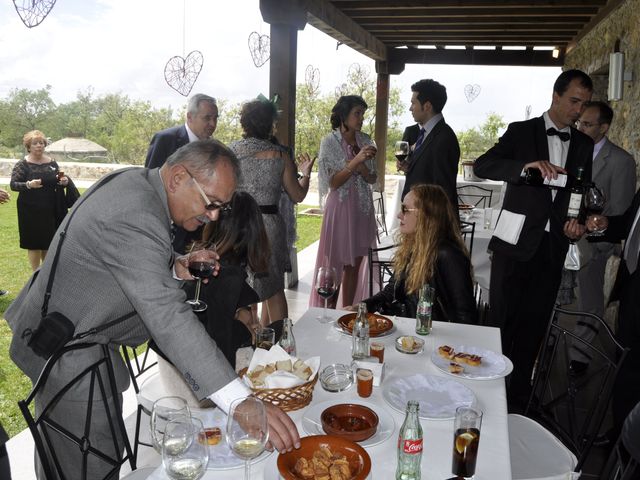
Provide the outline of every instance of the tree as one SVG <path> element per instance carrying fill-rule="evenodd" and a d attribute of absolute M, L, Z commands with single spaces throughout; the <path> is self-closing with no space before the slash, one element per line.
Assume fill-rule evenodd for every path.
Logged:
<path fill-rule="evenodd" d="M 40 129 L 47 135 L 47 124 L 56 106 L 50 96 L 51 85 L 47 85 L 42 89 L 37 90 L 21 89 L 15 89 L 10 92 L 7 100 L 0 103 L 0 141 L 4 146 L 15 147 L 21 145 L 23 135 L 27 132 L 36 129 Z"/>
<path fill-rule="evenodd" d="M 474 159 L 484 153 L 496 143 L 499 135 L 499 131 L 507 126 L 501 115 L 492 112 L 487 115 L 487 117 L 483 124 L 478 127 L 474 127 L 461 132 L 456 132 L 460 146 L 462 159 Z"/>

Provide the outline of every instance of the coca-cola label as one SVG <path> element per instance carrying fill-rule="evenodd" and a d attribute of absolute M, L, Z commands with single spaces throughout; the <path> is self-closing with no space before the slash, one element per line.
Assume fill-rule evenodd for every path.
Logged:
<path fill-rule="evenodd" d="M 422 452 L 423 448 L 423 439 L 419 439 L 415 440 L 403 440 L 403 452 L 407 454 L 417 454 Z"/>

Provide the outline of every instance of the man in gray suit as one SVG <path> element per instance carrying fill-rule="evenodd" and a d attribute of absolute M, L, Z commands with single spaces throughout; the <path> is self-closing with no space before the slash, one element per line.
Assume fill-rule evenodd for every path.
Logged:
<path fill-rule="evenodd" d="M 612 123 L 613 111 L 606 103 L 600 101 L 588 102 L 578 121 L 578 129 L 592 138 L 594 142 L 592 177 L 595 184 L 604 194 L 606 201 L 602 215 L 609 216 L 622 215 L 630 205 L 634 195 L 636 183 L 636 167 L 634 159 L 630 154 L 610 141 L 606 135 Z M 614 255 L 620 256 L 620 244 L 605 242 L 590 243 L 584 236 L 578 244 L 583 265 L 577 276 L 579 290 L 578 299 L 579 310 L 593 313 L 602 317 L 604 313 L 604 294 L 603 289 L 606 264 L 609 258 Z M 575 374 L 579 374 L 586 370 L 589 359 L 575 345 L 572 354 L 574 358 L 570 363 L 570 371 Z M 592 339 L 597 332 L 589 318 L 583 318 L 576 326 L 574 333 L 586 339 Z"/>
<path fill-rule="evenodd" d="M 129 386 L 128 371 L 118 351 L 120 345 L 138 345 L 151 337 L 182 374 L 199 399 L 209 398 L 226 411 L 233 400 L 250 394 L 185 301 L 185 295 L 177 278 L 192 280 L 182 256 L 174 261 L 170 230 L 173 223 L 191 232 L 203 224 L 216 219 L 231 199 L 236 186 L 238 171 L 237 160 L 232 152 L 215 140 L 191 142 L 173 154 L 161 169 L 132 169 L 115 173 L 108 183 L 103 179 L 84 194 L 87 198 L 76 203 L 71 224 L 63 223 L 67 230 L 60 253 L 48 311 L 62 313 L 74 323 L 76 334 L 99 327 L 130 312 L 135 312 L 134 316 L 97 334 L 86 337 L 83 341 L 108 344 L 111 349 L 117 384 L 121 393 Z M 28 329 L 34 330 L 37 326 L 54 255 L 50 255 L 5 313 L 14 335 L 10 349 L 11 358 L 34 382 L 46 361 L 35 355 L 28 345 Z M 95 402 L 87 405 L 86 383 L 76 386 L 55 409 L 59 422 L 83 436 L 78 430 L 88 407 L 92 407 L 93 432 L 99 433 L 89 439 L 94 446 L 113 449 L 105 416 Z M 36 404 L 36 411 L 51 394 L 75 377 L 83 367 L 98 358 L 100 348 L 90 348 L 62 357 Z M 267 403 L 271 442 L 280 452 L 299 445 L 299 437 L 295 426 L 287 414 Z M 58 435 L 56 449 L 70 478 L 79 478 L 81 453 L 69 447 L 67 441 Z M 89 478 L 101 478 L 109 468 L 97 460 L 90 465 Z M 56 252 L 60 237 L 56 235 L 50 250 Z"/>

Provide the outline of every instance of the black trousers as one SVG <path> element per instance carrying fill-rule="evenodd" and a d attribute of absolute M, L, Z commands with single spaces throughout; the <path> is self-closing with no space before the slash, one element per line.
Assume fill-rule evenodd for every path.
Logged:
<path fill-rule="evenodd" d="M 489 325 L 500 328 L 501 332 L 503 353 L 513 361 L 514 369 L 509 382 L 508 395 L 510 404 L 526 402 L 531 390 L 530 381 L 534 363 L 547 328 L 555 302 L 560 282 L 565 252 L 554 251 L 548 233 L 545 233 L 536 252 L 530 260 L 522 262 L 514 260 L 498 252 L 493 254 L 491 271 Z"/>

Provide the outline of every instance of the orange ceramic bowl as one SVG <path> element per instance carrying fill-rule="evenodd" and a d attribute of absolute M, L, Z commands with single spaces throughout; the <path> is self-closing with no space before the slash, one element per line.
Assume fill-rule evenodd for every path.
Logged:
<path fill-rule="evenodd" d="M 324 430 L 327 434 L 341 437 L 356 442 L 362 441 L 374 435 L 377 429 L 379 419 L 376 413 L 369 408 L 362 405 L 354 404 L 338 404 L 327 408 L 321 413 L 321 422 Z"/>
<path fill-rule="evenodd" d="M 278 456 L 277 463 L 279 472 L 283 479 L 288 480 L 301 480 L 294 472 L 294 467 L 298 459 L 302 457 L 309 459 L 313 457 L 314 452 L 322 447 L 327 447 L 334 453 L 340 453 L 346 456 L 349 463 L 352 475 L 350 480 L 365 480 L 369 474 L 371 469 L 371 460 L 367 452 L 358 444 L 343 438 L 327 435 L 315 435 L 301 438 L 301 448 Z"/>

